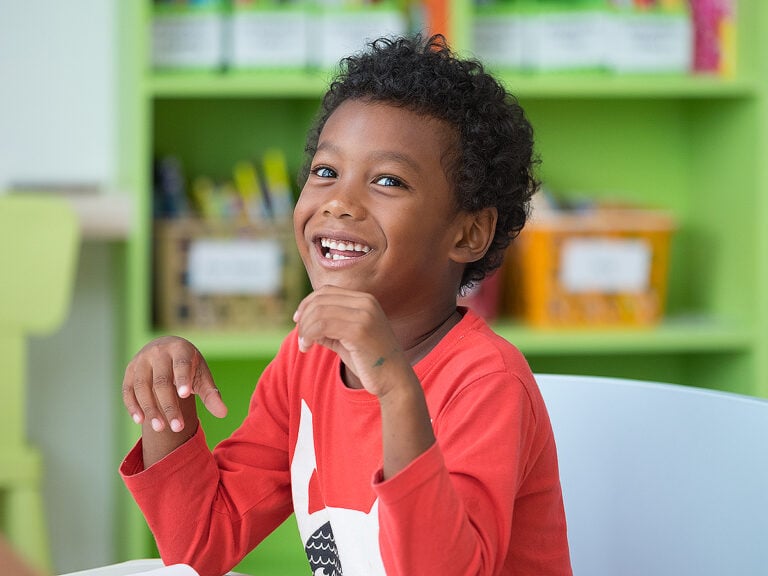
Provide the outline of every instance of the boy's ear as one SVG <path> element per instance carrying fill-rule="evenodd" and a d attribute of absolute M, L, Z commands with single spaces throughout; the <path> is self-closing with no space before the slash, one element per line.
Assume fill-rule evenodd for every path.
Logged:
<path fill-rule="evenodd" d="M 464 213 L 452 252 L 452 260 L 461 263 L 467 263 L 476 261 L 482 258 L 489 248 L 495 233 L 498 214 L 496 207 L 489 207 L 473 213 Z"/>

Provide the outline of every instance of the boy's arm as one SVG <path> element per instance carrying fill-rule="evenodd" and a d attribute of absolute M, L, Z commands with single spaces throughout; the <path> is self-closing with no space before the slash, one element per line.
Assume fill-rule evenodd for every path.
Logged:
<path fill-rule="evenodd" d="M 153 428 L 151 419 L 146 418 L 141 422 L 142 432 L 142 453 L 144 468 L 148 468 L 178 448 L 193 436 L 199 424 L 197 418 L 196 403 L 193 395 L 179 400 L 179 409 L 183 417 L 184 427 L 177 432 L 173 431 L 169 425 L 165 425 L 158 431 Z"/>
<path fill-rule="evenodd" d="M 559 483 L 554 442 L 542 401 L 529 395 L 510 372 L 486 373 L 478 378 L 479 372 L 470 377 L 469 382 L 435 417 L 436 444 L 401 473 L 385 481 L 379 475 L 373 487 L 379 499 L 380 547 L 388 574 L 490 575 L 503 572 L 502 565 L 514 566 L 516 575 L 570 575 L 564 512 Z"/>
<path fill-rule="evenodd" d="M 190 439 L 151 467 L 145 467 L 142 458 L 143 444 L 147 439 L 156 440 L 159 434 L 153 431 L 136 444 L 120 465 L 120 475 L 144 515 L 155 537 L 161 556 L 166 563 L 187 563 L 201 574 L 223 574 L 229 570 L 290 515 L 292 509 L 288 452 L 287 373 L 291 366 L 290 359 L 279 360 L 286 355 L 279 353 L 261 375 L 250 402 L 248 413 L 241 425 L 211 452 L 201 425 L 190 426 L 188 418 L 183 433 L 167 432 L 181 437 L 189 427 Z"/>
<path fill-rule="evenodd" d="M 195 432 L 198 422 L 194 395 L 198 395 L 208 410 L 217 417 L 225 417 L 227 410 L 214 383 L 208 366 L 196 347 L 183 338 L 168 336 L 152 341 L 142 348 L 126 367 L 122 391 L 124 404 L 135 422 L 142 425 L 142 440 L 144 467 L 148 468 L 187 441 Z"/>
<path fill-rule="evenodd" d="M 402 470 L 434 444 L 435 439 L 423 390 L 412 368 L 403 358 L 393 355 L 388 358 L 384 357 L 384 363 L 379 366 L 383 373 L 386 369 L 387 374 L 382 376 L 386 381 L 398 384 L 379 397 L 382 420 L 383 463 L 382 467 L 383 479 L 391 478 Z"/>
<path fill-rule="evenodd" d="M 325 346 L 340 355 L 345 367 L 347 380 L 357 383 L 379 399 L 382 414 L 383 470 L 385 479 L 393 476 L 434 444 L 435 440 L 424 394 L 419 381 L 397 340 L 383 311 L 374 297 L 368 294 L 327 286 L 310 294 L 300 305 L 294 317 L 298 327 L 300 349 L 305 352 L 313 344 Z"/>

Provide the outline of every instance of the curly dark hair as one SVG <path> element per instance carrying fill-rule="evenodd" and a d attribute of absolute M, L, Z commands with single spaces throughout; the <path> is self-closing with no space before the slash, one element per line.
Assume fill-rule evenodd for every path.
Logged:
<path fill-rule="evenodd" d="M 444 121 L 456 131 L 457 138 L 446 169 L 459 209 L 474 212 L 490 207 L 497 207 L 498 221 L 491 245 L 483 258 L 466 266 L 461 281 L 462 290 L 472 286 L 501 265 L 506 247 L 523 227 L 529 215 L 529 200 L 540 184 L 533 174 L 538 160 L 533 151 L 533 130 L 517 100 L 475 59 L 458 59 L 441 34 L 425 39 L 420 35 L 392 38 L 380 38 L 368 44 L 368 50 L 341 59 L 339 71 L 324 97 L 316 120 L 308 135 L 305 150 L 307 158 L 300 175 L 300 182 L 305 182 L 322 130 L 331 114 L 346 100 L 359 99 L 401 106 L 411 111 Z"/>

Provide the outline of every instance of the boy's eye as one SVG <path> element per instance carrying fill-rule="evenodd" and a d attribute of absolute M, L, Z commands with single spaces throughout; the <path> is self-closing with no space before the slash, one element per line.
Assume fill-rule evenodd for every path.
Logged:
<path fill-rule="evenodd" d="M 312 171 L 315 175 L 321 178 L 332 178 L 336 177 L 335 171 L 327 167 L 322 166 L 314 169 Z"/>
<path fill-rule="evenodd" d="M 390 176 L 381 176 L 374 181 L 374 183 L 380 185 L 390 187 L 401 187 L 404 185 L 402 181 L 394 177 Z"/>

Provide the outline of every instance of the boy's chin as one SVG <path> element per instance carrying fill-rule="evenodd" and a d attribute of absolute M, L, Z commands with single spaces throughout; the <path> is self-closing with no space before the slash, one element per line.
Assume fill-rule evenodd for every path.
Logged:
<path fill-rule="evenodd" d="M 310 280 L 310 282 L 313 292 L 323 287 L 329 286 L 357 292 L 362 292 L 371 293 L 371 291 L 360 285 L 360 282 L 346 281 L 341 278 L 330 279 L 326 278 L 316 281 Z"/>
<path fill-rule="evenodd" d="M 358 275 L 334 274 L 336 275 L 320 275 L 314 278 L 310 277 L 310 284 L 314 292 L 323 287 L 329 286 L 354 292 L 370 294 L 378 299 L 379 295 L 373 286 L 368 282 L 363 279 Z"/>

